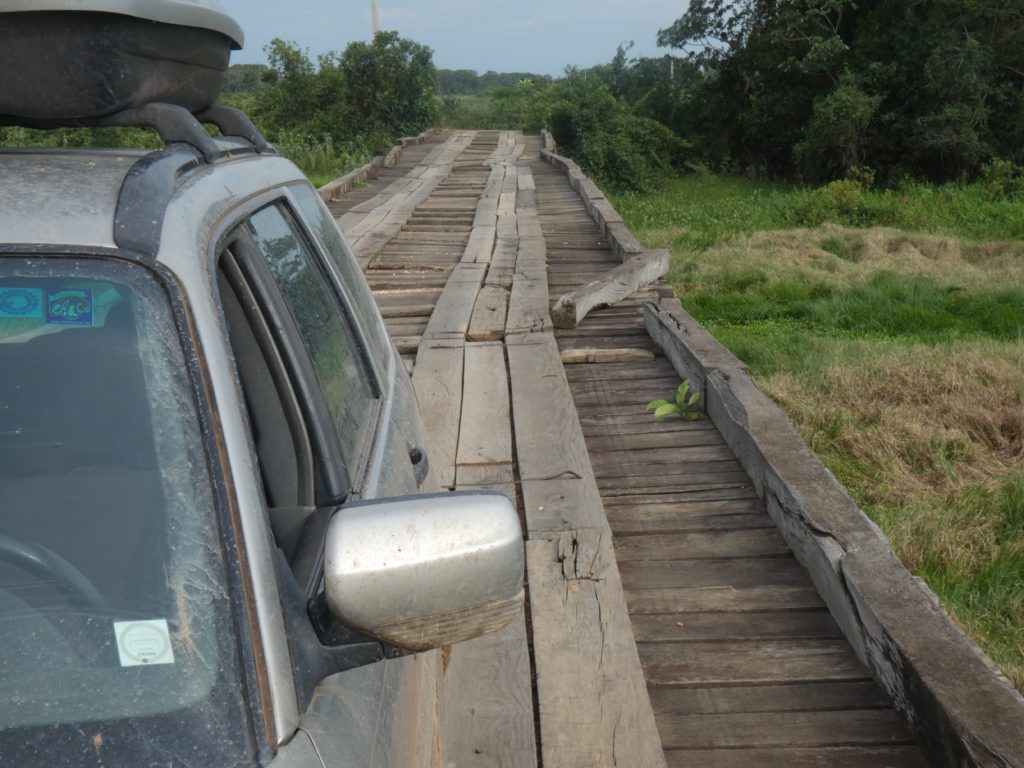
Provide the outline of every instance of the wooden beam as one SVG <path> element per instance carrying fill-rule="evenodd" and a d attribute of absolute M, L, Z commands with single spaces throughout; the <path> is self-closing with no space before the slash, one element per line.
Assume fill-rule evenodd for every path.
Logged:
<path fill-rule="evenodd" d="M 576 328 L 586 315 L 594 309 L 622 301 L 643 287 L 657 280 L 669 271 L 669 252 L 664 250 L 649 252 L 629 259 L 622 264 L 610 270 L 599 279 L 591 282 L 557 300 L 551 310 L 552 321 L 557 328 Z"/>

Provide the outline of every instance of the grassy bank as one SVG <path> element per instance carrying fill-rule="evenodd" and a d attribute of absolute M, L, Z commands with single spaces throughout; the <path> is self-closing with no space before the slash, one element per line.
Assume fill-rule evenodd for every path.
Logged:
<path fill-rule="evenodd" d="M 631 227 L 648 246 L 673 249 L 671 280 L 684 305 L 747 364 L 760 386 L 786 410 L 806 440 L 886 534 L 907 566 L 927 581 L 954 618 L 972 634 L 1018 687 L 1024 687 L 1024 241 L 1024 202 L 1008 199 L 981 185 L 967 188 L 909 185 L 894 191 L 870 192 L 847 182 L 814 191 L 706 176 L 675 180 L 665 194 L 623 196 L 614 201 Z"/>

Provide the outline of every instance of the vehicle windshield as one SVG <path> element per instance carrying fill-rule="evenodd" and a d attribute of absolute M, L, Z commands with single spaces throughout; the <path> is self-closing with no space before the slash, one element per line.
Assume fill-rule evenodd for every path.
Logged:
<path fill-rule="evenodd" d="M 21 766 L 233 766 L 253 764 L 255 750 L 217 513 L 194 395 L 167 294 L 146 268 L 112 260 L 3 258 L 0 264 L 0 763 Z"/>

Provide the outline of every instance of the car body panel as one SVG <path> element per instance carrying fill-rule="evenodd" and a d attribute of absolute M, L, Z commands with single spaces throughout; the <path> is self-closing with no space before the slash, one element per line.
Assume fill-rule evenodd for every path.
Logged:
<path fill-rule="evenodd" d="M 26 150 L 0 150 L 0 236 L 6 242 L 101 247 L 114 247 L 113 221 L 121 185 L 128 170 L 145 152 Z M 54 194 L 54 189 L 61 189 L 61 194 Z"/>

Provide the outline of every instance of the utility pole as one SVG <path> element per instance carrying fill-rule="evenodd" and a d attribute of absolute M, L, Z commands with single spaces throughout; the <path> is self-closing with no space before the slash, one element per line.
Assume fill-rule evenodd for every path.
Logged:
<path fill-rule="evenodd" d="M 374 37 L 380 31 L 380 27 L 378 7 L 377 0 L 371 0 L 372 10 L 372 24 Z"/>

